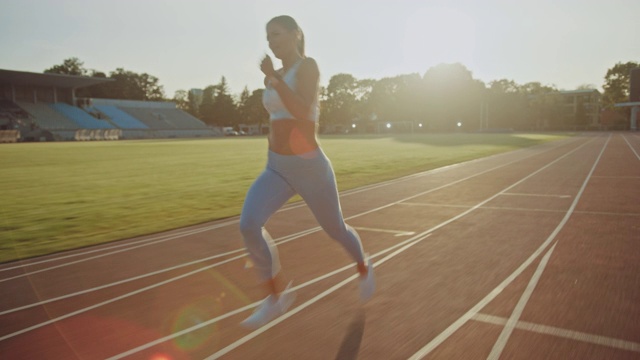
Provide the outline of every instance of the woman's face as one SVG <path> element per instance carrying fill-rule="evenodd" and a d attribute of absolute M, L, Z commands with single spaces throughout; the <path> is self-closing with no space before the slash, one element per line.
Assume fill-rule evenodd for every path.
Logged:
<path fill-rule="evenodd" d="M 296 50 L 297 39 L 294 31 L 291 31 L 279 24 L 275 23 L 271 23 L 267 25 L 267 38 L 270 48 L 276 58 L 281 59 L 291 52 Z"/>

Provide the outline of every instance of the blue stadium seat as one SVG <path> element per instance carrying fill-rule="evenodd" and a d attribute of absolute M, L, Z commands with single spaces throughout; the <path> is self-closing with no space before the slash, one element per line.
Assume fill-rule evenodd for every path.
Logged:
<path fill-rule="evenodd" d="M 110 118 L 113 123 L 117 126 L 122 129 L 148 129 L 149 127 L 134 117 L 127 113 L 121 110 L 114 106 L 104 105 L 97 105 L 93 107 Z"/>
<path fill-rule="evenodd" d="M 54 109 L 72 120 L 76 123 L 82 128 L 91 129 L 112 129 L 115 127 L 108 122 L 96 119 L 81 109 L 64 103 L 57 103 L 49 105 Z"/>

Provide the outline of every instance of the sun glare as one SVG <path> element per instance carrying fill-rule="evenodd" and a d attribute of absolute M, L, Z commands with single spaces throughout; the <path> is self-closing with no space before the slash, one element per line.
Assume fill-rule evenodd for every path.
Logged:
<path fill-rule="evenodd" d="M 463 11 L 454 8 L 436 7 L 424 7 L 412 14 L 406 22 L 403 46 L 404 64 L 407 71 L 416 71 L 421 72 L 425 71 L 430 67 L 442 63 L 452 63 L 459 62 L 470 68 L 473 63 L 473 55 L 475 48 L 475 27 L 474 20 Z"/>

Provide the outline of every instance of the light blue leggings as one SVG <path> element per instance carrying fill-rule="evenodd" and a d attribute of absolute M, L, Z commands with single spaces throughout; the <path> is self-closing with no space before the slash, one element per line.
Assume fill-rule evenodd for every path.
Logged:
<path fill-rule="evenodd" d="M 244 204 L 240 220 L 240 228 L 246 248 L 262 280 L 266 281 L 275 277 L 280 270 L 278 251 L 273 240 L 264 227 L 269 218 L 296 193 L 302 197 L 323 229 L 334 239 L 341 243 L 356 262 L 364 261 L 363 247 L 357 232 L 344 221 L 339 201 L 335 177 L 330 161 L 319 148 L 311 152 L 300 155 L 282 155 L 269 151 L 266 168 L 249 189 Z"/>

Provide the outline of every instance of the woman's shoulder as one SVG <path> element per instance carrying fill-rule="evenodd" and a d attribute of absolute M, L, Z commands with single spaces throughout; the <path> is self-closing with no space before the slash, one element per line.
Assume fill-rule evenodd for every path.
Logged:
<path fill-rule="evenodd" d="M 319 68 L 317 63 L 315 59 L 310 57 L 305 57 L 307 58 L 302 59 L 300 66 L 300 70 L 298 71 L 308 74 L 319 74 Z"/>
<path fill-rule="evenodd" d="M 311 57 L 306 57 L 301 60 L 301 67 L 312 67 L 319 68 L 315 59 Z"/>

